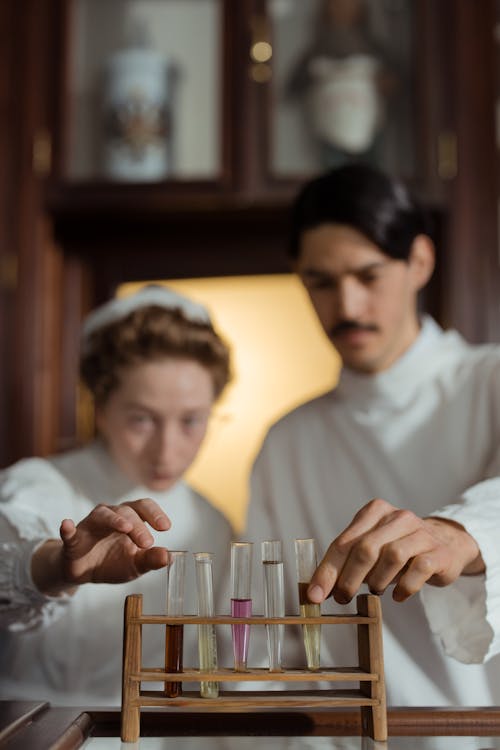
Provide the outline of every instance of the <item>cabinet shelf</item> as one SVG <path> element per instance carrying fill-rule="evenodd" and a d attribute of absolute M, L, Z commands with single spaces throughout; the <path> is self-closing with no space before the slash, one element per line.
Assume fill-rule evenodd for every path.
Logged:
<path fill-rule="evenodd" d="M 208 215 L 218 213 L 227 217 L 258 212 L 263 218 L 287 211 L 294 192 L 293 185 L 280 195 L 266 196 L 253 196 L 247 193 L 223 192 L 202 183 L 159 183 L 151 184 L 96 182 L 72 183 L 59 182 L 47 183 L 45 194 L 45 209 L 55 218 L 67 216 L 103 215 L 118 213 L 122 219 L 130 215 L 148 215 L 149 217 L 180 214 L 181 219 L 183 215 L 195 213 Z"/>

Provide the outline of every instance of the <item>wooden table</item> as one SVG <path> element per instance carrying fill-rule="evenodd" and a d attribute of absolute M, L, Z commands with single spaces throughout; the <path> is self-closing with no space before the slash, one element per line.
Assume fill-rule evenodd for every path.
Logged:
<path fill-rule="evenodd" d="M 387 745 L 360 736 L 360 711 L 336 710 L 267 711 L 223 714 L 164 709 L 145 710 L 141 716 L 141 739 L 136 743 L 120 743 L 120 711 L 114 710 L 51 707 L 45 703 L 0 701 L 0 750 L 72 750 L 83 746 L 89 750 L 94 746 L 107 749 L 164 748 L 193 748 L 250 747 L 266 750 L 275 746 L 279 736 L 279 748 L 288 746 L 286 737 L 294 748 L 301 748 L 300 738 L 307 738 L 307 747 L 349 748 L 364 750 L 387 747 L 391 750 L 422 747 L 427 749 L 444 748 L 451 750 L 500 748 L 500 708 L 455 709 L 423 708 L 389 708 L 388 713 L 389 739 Z M 224 745 L 223 737 L 242 738 Z"/>

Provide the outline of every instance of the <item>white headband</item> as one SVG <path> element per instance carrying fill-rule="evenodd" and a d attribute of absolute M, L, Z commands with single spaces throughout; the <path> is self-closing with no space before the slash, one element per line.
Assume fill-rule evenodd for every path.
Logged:
<path fill-rule="evenodd" d="M 90 335 L 99 329 L 117 321 L 125 317 L 131 312 L 146 306 L 155 305 L 170 309 L 180 309 L 187 319 L 196 322 L 210 324 L 211 320 L 207 309 L 202 305 L 193 301 L 169 288 L 157 285 L 151 285 L 141 289 L 135 294 L 121 298 L 115 298 L 102 305 L 91 312 L 83 322 L 82 331 L 82 342 L 83 348 Z"/>

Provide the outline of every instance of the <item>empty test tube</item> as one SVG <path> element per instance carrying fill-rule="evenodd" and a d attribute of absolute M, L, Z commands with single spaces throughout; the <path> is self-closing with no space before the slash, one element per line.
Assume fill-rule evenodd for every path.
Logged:
<path fill-rule="evenodd" d="M 214 617 L 213 581 L 212 564 L 214 554 L 206 552 L 194 553 L 198 602 L 198 616 L 203 617 Z M 215 625 L 210 623 L 198 624 L 199 670 L 208 672 L 217 670 L 217 650 Z M 204 698 L 213 698 L 218 696 L 219 688 L 218 682 L 214 681 L 200 682 L 200 695 Z"/>
<path fill-rule="evenodd" d="M 261 544 L 264 582 L 265 617 L 284 617 L 285 612 L 284 597 L 284 577 L 281 540 L 267 540 Z M 266 624 L 270 671 L 277 672 L 282 670 L 282 651 L 284 636 L 284 624 Z"/>
<path fill-rule="evenodd" d="M 295 539 L 296 564 L 300 612 L 302 617 L 320 617 L 320 605 L 309 601 L 307 597 L 307 590 L 312 576 L 317 566 L 316 544 L 314 539 Z M 307 666 L 309 670 L 317 670 L 320 666 L 320 650 L 321 628 L 319 624 L 302 625 Z"/>

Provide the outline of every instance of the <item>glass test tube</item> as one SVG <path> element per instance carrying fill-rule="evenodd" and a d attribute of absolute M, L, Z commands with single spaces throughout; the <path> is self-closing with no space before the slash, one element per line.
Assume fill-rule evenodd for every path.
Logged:
<path fill-rule="evenodd" d="M 284 577 L 281 541 L 275 540 L 263 541 L 261 546 L 264 580 L 264 593 L 265 617 L 284 617 L 285 612 L 284 599 Z M 284 624 L 266 624 L 270 671 L 277 672 L 282 670 L 282 651 L 284 636 Z"/>
<path fill-rule="evenodd" d="M 203 617 L 214 617 L 213 581 L 212 566 L 214 554 L 206 552 L 194 553 L 198 602 L 198 616 Z M 217 669 L 217 652 L 215 624 L 199 624 L 198 630 L 199 664 L 201 671 L 213 671 Z M 218 696 L 219 688 L 218 682 L 214 681 L 200 682 L 200 696 L 206 698 L 213 698 Z"/>
<path fill-rule="evenodd" d="M 168 616 L 180 616 L 184 614 L 185 569 L 187 551 L 170 551 L 171 561 L 167 569 L 167 599 L 166 610 Z M 183 672 L 183 624 L 166 624 L 165 657 L 165 672 Z M 165 695 L 169 697 L 177 697 L 182 691 L 182 682 L 165 682 Z"/>
<path fill-rule="evenodd" d="M 314 539 L 295 539 L 296 564 L 300 612 L 302 617 L 320 617 L 320 605 L 308 601 L 307 594 L 307 589 L 313 574 L 317 566 L 316 544 Z M 308 670 L 317 670 L 320 666 L 320 654 L 321 626 L 318 624 L 302 625 L 307 664 Z"/>
<path fill-rule="evenodd" d="M 253 544 L 249 542 L 231 542 L 231 616 L 236 617 L 250 617 L 252 613 L 251 582 L 251 573 Z M 234 667 L 236 671 L 245 671 L 247 667 L 247 660 L 250 629 L 250 624 L 236 624 L 231 627 L 234 657 Z"/>

